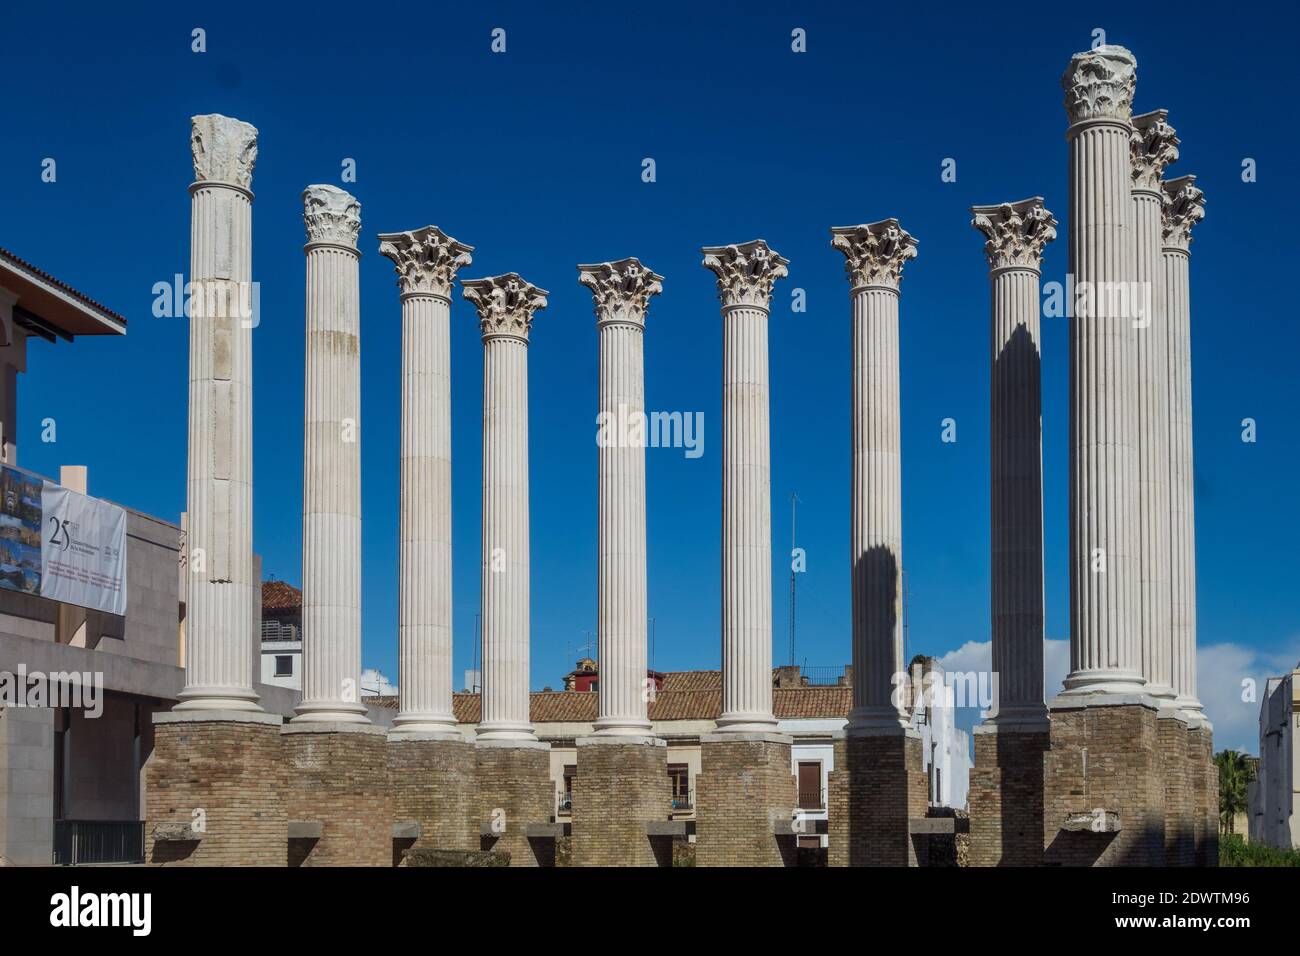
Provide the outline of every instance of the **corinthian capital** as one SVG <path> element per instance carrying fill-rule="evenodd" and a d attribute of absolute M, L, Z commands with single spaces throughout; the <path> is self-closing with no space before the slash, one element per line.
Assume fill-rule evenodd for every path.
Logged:
<path fill-rule="evenodd" d="M 717 274 L 717 291 L 723 306 L 747 306 L 766 310 L 769 306 L 771 293 L 775 281 L 786 276 L 789 261 L 771 249 L 764 240 L 757 239 L 742 244 L 703 248 L 704 258 L 702 265 Z"/>
<path fill-rule="evenodd" d="M 1179 158 L 1178 146 L 1180 142 L 1173 127 L 1167 123 L 1167 111 L 1162 109 L 1132 117 L 1133 132 L 1130 139 L 1132 160 L 1131 169 L 1133 188 L 1156 192 L 1160 192 L 1165 168 Z"/>
<path fill-rule="evenodd" d="M 471 263 L 474 247 L 460 242 L 449 236 L 436 226 L 430 225 L 417 230 L 377 235 L 380 242 L 379 253 L 394 261 L 401 295 L 415 294 L 430 295 L 448 298 L 458 269 Z"/>
<path fill-rule="evenodd" d="M 1164 182 L 1164 199 L 1162 211 L 1162 227 L 1164 246 L 1186 250 L 1190 245 L 1192 228 L 1204 218 L 1205 199 L 1203 191 L 1194 185 L 1196 176 L 1187 175 Z"/>
<path fill-rule="evenodd" d="M 498 276 L 462 281 L 463 296 L 476 307 L 480 321 L 480 329 L 483 339 L 500 336 L 513 337 L 527 341 L 535 311 L 546 308 L 548 292 L 527 282 L 514 272 Z"/>
<path fill-rule="evenodd" d="M 578 265 L 580 283 L 592 290 L 599 325 L 610 323 L 630 323 L 643 328 L 650 297 L 662 291 L 662 278 L 633 257 L 617 261 L 597 264 Z"/>
<path fill-rule="evenodd" d="M 1071 124 L 1096 119 L 1129 120 L 1136 82 L 1136 62 L 1131 52 L 1121 46 L 1104 45 L 1091 50 L 1074 54 L 1061 80 L 1065 95 L 1064 104 Z"/>
<path fill-rule="evenodd" d="M 1056 238 L 1056 221 L 1051 213 L 1044 208 L 1042 196 L 1019 201 L 994 205 L 972 207 L 972 226 L 986 237 L 984 251 L 991 270 L 1017 266 L 1040 270 L 1044 247 Z"/>
<path fill-rule="evenodd" d="M 192 116 L 191 150 L 195 179 L 199 182 L 219 182 L 249 190 L 257 155 L 257 129 L 248 123 L 218 114 Z"/>
<path fill-rule="evenodd" d="M 331 185 L 309 185 L 303 193 L 304 215 L 308 242 L 339 245 L 355 249 L 360 227 L 360 203 L 349 193 Z"/>
<path fill-rule="evenodd" d="M 875 285 L 899 289 L 904 263 L 917 255 L 917 240 L 900 227 L 898 220 L 892 218 L 873 223 L 832 228 L 832 246 L 846 256 L 845 270 L 852 288 Z"/>

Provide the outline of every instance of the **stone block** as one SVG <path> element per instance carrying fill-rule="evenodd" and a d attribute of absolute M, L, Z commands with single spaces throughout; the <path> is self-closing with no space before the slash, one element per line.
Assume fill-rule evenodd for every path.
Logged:
<path fill-rule="evenodd" d="M 839 737 L 834 742 L 834 768 L 828 779 L 828 847 L 827 862 L 829 866 L 918 866 L 916 844 L 910 831 L 912 820 L 926 817 L 929 786 L 923 769 L 920 736 L 900 733 L 885 735 Z"/>
<path fill-rule="evenodd" d="M 671 785 L 667 772 L 666 743 L 653 737 L 623 738 L 590 738 L 577 741 L 577 774 L 573 786 L 572 838 L 574 866 L 671 866 L 671 838 L 650 834 L 651 824 L 666 822 L 671 804 Z"/>
<path fill-rule="evenodd" d="M 970 849 L 969 862 L 971 866 L 1040 866 L 1043 860 L 1044 755 L 1049 745 L 1049 732 L 1027 732 L 977 728 L 974 738 L 975 763 L 971 772 L 968 801 L 970 816 Z"/>
<path fill-rule="evenodd" d="M 701 737 L 701 770 L 696 783 L 696 865 L 709 867 L 730 866 L 794 866 L 798 862 L 795 837 L 776 835 L 776 823 L 792 819 L 797 803 L 797 784 L 791 768 L 791 738 L 777 734 L 717 733 Z"/>
<path fill-rule="evenodd" d="M 477 766 L 474 746 L 470 741 L 390 734 L 387 743 L 387 759 L 396 821 L 409 821 L 418 824 L 418 835 L 405 837 L 407 844 L 403 849 L 438 849 L 468 851 L 480 849 L 477 795 Z"/>
<path fill-rule="evenodd" d="M 478 742 L 475 746 L 478 793 L 477 816 L 481 822 L 489 824 L 490 835 L 481 837 L 480 849 L 509 852 L 511 866 L 554 866 L 555 840 L 548 838 L 529 838 L 528 824 L 553 822 L 555 791 L 551 780 L 549 747 L 544 744 L 519 745 L 491 742 Z"/>

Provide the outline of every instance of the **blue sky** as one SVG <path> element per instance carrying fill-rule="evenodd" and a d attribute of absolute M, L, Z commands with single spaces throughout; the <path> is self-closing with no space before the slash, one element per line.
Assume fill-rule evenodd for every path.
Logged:
<path fill-rule="evenodd" d="M 909 653 L 968 653 L 988 640 L 988 329 L 986 268 L 968 206 L 1041 195 L 1063 226 L 1046 256 L 1044 280 L 1064 277 L 1067 170 L 1060 74 L 1098 27 L 1137 55 L 1137 112 L 1166 107 L 1183 143 L 1171 175 L 1195 173 L 1208 201 L 1193 247 L 1192 288 L 1200 644 L 1239 655 L 1201 680 L 1223 743 L 1249 745 L 1257 705 L 1237 701 L 1239 675 L 1261 678 L 1300 657 L 1296 578 L 1296 323 L 1287 276 L 1294 274 L 1295 191 L 1286 184 L 1297 133 L 1275 106 L 1291 82 L 1293 33 L 1260 13 L 1216 20 L 1099 4 L 1083 15 L 1009 3 L 956 14 L 917 4 L 872 7 L 662 3 L 624 10 L 594 3 L 546 13 L 523 5 L 314 5 L 314 14 L 174 4 L 151 13 L 58 5 L 7 10 L 6 93 L 0 166 L 0 243 L 130 318 L 127 338 L 32 345 L 20 393 L 20 463 L 51 476 L 62 463 L 89 464 L 91 492 L 173 520 L 184 507 L 187 333 L 183 321 L 151 316 L 152 286 L 188 269 L 189 116 L 221 111 L 261 129 L 254 193 L 254 278 L 261 283 L 263 321 L 255 336 L 255 539 L 267 573 L 299 583 L 304 271 L 300 192 L 309 182 L 344 184 L 362 203 L 364 661 L 395 678 L 400 312 L 394 274 L 373 235 L 433 223 L 478 249 L 463 278 L 514 271 L 553 292 L 531 345 L 533 686 L 557 685 L 595 625 L 597 337 L 589 292 L 577 284 L 575 264 L 636 256 L 666 277 L 645 334 L 649 408 L 704 412 L 704 456 L 664 448 L 648 452 L 650 595 L 660 669 L 718 667 L 721 319 L 699 247 L 763 237 L 793 262 L 775 297 L 771 322 L 773 535 L 779 559 L 790 540 L 789 494 L 800 494 L 799 541 L 809 559 L 799 583 L 798 660 L 833 667 L 849 660 L 850 308 L 841 255 L 829 247 L 829 227 L 896 216 L 921 244 L 906 270 L 901 303 L 904 565 L 908 575 Z M 452 315 L 456 679 L 471 664 L 478 601 L 481 350 L 472 307 L 457 296 Z M 1067 639 L 1067 331 L 1064 319 L 1043 323 L 1047 636 Z M 774 659 L 786 657 L 787 563 L 774 560 Z M 1258 420 L 1258 442 L 1241 442 L 1242 418 Z M 44 417 L 57 420 L 57 443 L 39 441 Z M 356 159 L 357 182 L 339 183 L 343 159 Z M 957 419 L 957 443 L 940 442 L 945 417 Z M 791 52 L 792 29 L 807 30 L 807 53 Z M 506 53 L 489 51 L 493 28 L 506 29 Z M 207 53 L 191 52 L 193 28 L 206 29 Z M 807 312 L 790 311 L 793 288 L 806 289 Z M 40 181 L 45 157 L 57 160 L 57 182 Z M 657 182 L 641 182 L 644 158 L 656 160 Z M 1245 157 L 1257 161 L 1257 182 L 1241 181 Z M 956 159 L 956 182 L 941 181 L 943 159 Z"/>

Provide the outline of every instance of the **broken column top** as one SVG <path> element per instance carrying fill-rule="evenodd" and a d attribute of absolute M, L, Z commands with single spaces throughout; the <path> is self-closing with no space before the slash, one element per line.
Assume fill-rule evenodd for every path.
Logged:
<path fill-rule="evenodd" d="M 192 160 L 196 181 L 222 183 L 246 190 L 250 189 L 251 179 L 257 156 L 257 129 L 248 123 L 218 114 L 206 114 L 191 117 L 192 130 L 191 137 Z"/>
<path fill-rule="evenodd" d="M 360 229 L 360 203 L 348 192 L 328 184 L 309 185 L 302 194 L 304 206 L 304 219 L 309 244 L 324 244 L 342 246 L 356 251 L 356 242 Z"/>
<path fill-rule="evenodd" d="M 1102 45 L 1093 49 L 1074 54 L 1061 80 L 1062 87 L 1065 92 L 1064 104 L 1071 124 L 1095 120 L 1110 120 L 1129 122 L 1136 83 L 1136 60 L 1130 51 L 1119 45 Z"/>

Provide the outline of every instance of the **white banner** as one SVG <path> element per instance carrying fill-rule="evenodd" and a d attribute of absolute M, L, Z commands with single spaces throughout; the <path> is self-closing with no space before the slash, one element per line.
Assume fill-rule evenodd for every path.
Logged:
<path fill-rule="evenodd" d="M 41 493 L 41 566 L 40 595 L 45 598 L 120 615 L 125 613 L 127 605 L 126 555 L 126 512 L 122 508 L 44 481 Z"/>

